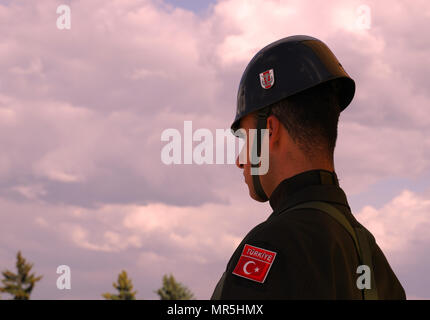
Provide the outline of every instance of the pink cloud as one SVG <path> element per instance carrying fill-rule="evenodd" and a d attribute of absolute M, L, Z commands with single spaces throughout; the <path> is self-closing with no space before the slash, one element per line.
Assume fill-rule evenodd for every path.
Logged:
<path fill-rule="evenodd" d="M 335 160 L 337 171 L 347 195 L 361 194 L 374 184 L 389 178 L 418 178 L 430 170 L 430 119 L 429 104 L 430 41 L 417 30 L 429 30 L 430 7 L 425 0 L 412 4 L 399 1 L 370 3 L 372 22 L 370 30 L 358 30 L 355 24 L 360 1 L 220 1 L 204 16 L 155 1 L 72 1 L 72 30 L 60 31 L 55 27 L 57 0 L 0 4 L 0 68 L 5 71 L 0 75 L 0 145 L 4 151 L 0 156 L 0 185 L 1 265 L 10 265 L 16 250 L 24 248 L 45 273 L 69 258 L 82 281 L 74 297 L 96 297 L 98 292 L 84 281 L 95 285 L 110 284 L 122 267 L 132 270 L 146 294 L 151 294 L 163 272 L 173 271 L 202 298 L 208 297 L 236 244 L 247 231 L 270 214 L 269 205 L 253 203 L 235 165 L 191 166 L 165 166 L 160 160 L 161 132 L 168 128 L 182 129 L 184 120 L 193 120 L 193 128 L 228 128 L 234 115 L 237 86 L 244 66 L 260 48 L 277 39 L 294 34 L 307 34 L 321 38 L 329 45 L 358 85 L 355 100 L 341 116 Z M 425 233 L 429 196 L 409 190 L 400 193 L 379 209 L 367 204 L 356 216 L 369 228 L 403 275 L 430 265 L 425 259 L 414 263 L 409 252 L 421 253 L 430 241 Z M 409 292 L 418 297 L 427 295 L 415 278 L 407 277 Z M 42 285 L 40 297 L 55 298 L 60 294 Z M 20 230 L 25 237 L 16 238 Z"/>

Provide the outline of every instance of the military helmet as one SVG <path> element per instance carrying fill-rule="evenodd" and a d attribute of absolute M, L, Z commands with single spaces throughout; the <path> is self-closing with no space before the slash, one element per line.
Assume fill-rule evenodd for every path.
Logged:
<path fill-rule="evenodd" d="M 266 128 L 267 119 L 269 111 L 266 107 L 293 95 L 324 83 L 336 81 L 339 89 L 334 91 L 337 96 L 341 112 L 352 102 L 355 91 L 355 82 L 351 79 L 330 49 L 321 41 L 312 37 L 300 35 L 283 38 L 270 44 L 259 51 L 248 64 L 242 76 L 238 89 L 236 115 L 231 128 L 234 134 L 239 127 L 240 120 L 245 116 L 257 110 L 257 131 Z M 258 175 L 253 175 L 252 179 L 255 191 L 261 201 L 267 201 L 268 197 L 263 189 Z M 261 135 L 257 134 L 255 142 L 257 158 L 261 153 Z M 259 164 L 252 163 L 252 167 L 259 167 Z"/>
<path fill-rule="evenodd" d="M 297 35 L 281 39 L 266 46 L 257 53 L 248 64 L 242 76 L 238 90 L 236 115 L 231 128 L 234 132 L 238 129 L 240 120 L 248 114 L 270 105 L 290 96 L 328 81 L 338 79 L 339 87 L 339 101 L 341 112 L 347 107 L 353 98 L 355 90 L 355 83 L 349 76 L 330 49 L 321 41 L 313 37 L 302 35 Z"/>

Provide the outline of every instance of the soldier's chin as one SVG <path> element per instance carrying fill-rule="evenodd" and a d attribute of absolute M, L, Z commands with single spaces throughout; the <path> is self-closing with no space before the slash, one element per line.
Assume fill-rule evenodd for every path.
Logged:
<path fill-rule="evenodd" d="M 250 197 L 256 201 L 261 202 L 263 202 L 268 201 L 262 199 L 258 196 L 253 188 L 250 188 L 248 185 L 249 189 L 249 193 Z"/>

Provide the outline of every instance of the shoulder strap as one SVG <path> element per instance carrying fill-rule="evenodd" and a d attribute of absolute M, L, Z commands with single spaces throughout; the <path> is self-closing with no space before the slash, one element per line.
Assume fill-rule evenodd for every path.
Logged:
<path fill-rule="evenodd" d="M 320 201 L 312 201 L 300 204 L 288 209 L 284 212 L 292 211 L 292 210 L 305 208 L 316 209 L 326 213 L 343 226 L 352 238 L 358 254 L 360 262 L 361 263 L 368 266 L 371 271 L 371 289 L 363 289 L 363 298 L 366 300 L 377 300 L 378 298 L 376 283 L 375 281 L 371 250 L 369 240 L 366 229 L 359 227 L 353 228 L 350 223 L 342 212 L 332 205 L 328 203 Z"/>

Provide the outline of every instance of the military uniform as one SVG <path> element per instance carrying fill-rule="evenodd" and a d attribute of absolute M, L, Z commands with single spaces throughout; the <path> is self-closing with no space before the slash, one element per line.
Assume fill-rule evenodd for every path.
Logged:
<path fill-rule="evenodd" d="M 215 288 L 211 299 L 362 299 L 364 290 L 357 287 L 357 268 L 361 263 L 352 237 L 342 225 L 326 213 L 316 209 L 301 209 L 287 210 L 299 204 L 311 201 L 321 201 L 332 205 L 338 209 L 353 227 L 363 227 L 352 215 L 344 191 L 340 188 L 336 173 L 324 170 L 312 170 L 295 175 L 281 182 L 271 195 L 269 201 L 273 211 L 266 221 L 258 225 L 249 232 L 234 252 L 227 265 L 225 272 Z M 373 264 L 372 271 L 372 286 L 376 284 L 378 299 L 406 299 L 405 292 L 376 241 L 370 241 L 370 248 Z M 265 267 L 265 274 L 260 277 Z"/>

